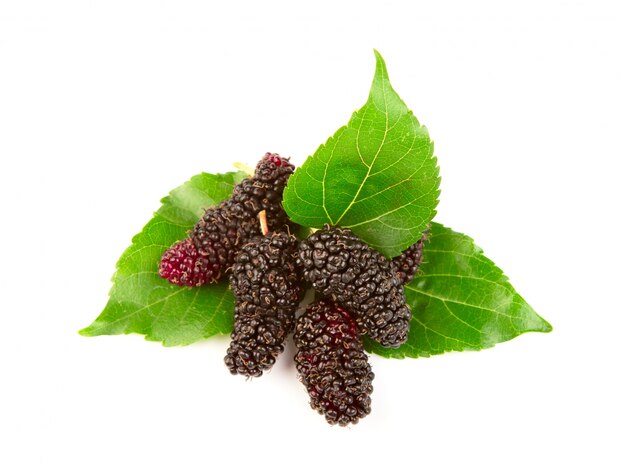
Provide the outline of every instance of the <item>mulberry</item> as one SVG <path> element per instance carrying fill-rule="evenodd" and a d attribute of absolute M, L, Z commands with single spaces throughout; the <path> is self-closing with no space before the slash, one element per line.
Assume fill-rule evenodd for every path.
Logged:
<path fill-rule="evenodd" d="M 282 206 L 282 195 L 288 180 L 295 168 L 289 161 L 276 154 L 267 153 L 258 163 L 253 178 L 247 179 L 235 186 L 231 200 L 231 212 L 232 216 L 242 221 L 255 220 L 258 213 L 265 210 L 270 231 L 282 230 L 288 222 L 288 218 Z M 244 229 L 244 236 L 250 236 L 247 225 Z M 253 234 L 258 234 L 258 231 Z"/>
<path fill-rule="evenodd" d="M 298 260 L 302 268 L 303 278 L 324 296 L 331 299 L 354 315 L 362 334 L 366 334 L 385 347 L 398 347 L 407 340 L 411 313 L 406 303 L 403 287 L 396 275 L 396 271 L 389 260 L 366 244 L 349 229 L 327 226 L 323 229 L 314 233 L 300 243 Z"/>
<path fill-rule="evenodd" d="M 208 278 L 213 278 L 220 268 L 219 264 L 207 257 L 199 254 L 193 243 L 189 238 L 176 243 L 163 254 L 160 265 L 159 271 L 159 275 L 167 280 L 171 283 L 181 286 L 199 286 L 204 284 Z"/>
<path fill-rule="evenodd" d="M 421 264 L 423 255 L 424 246 L 428 238 L 428 228 L 423 233 L 422 237 L 414 244 L 410 246 L 402 253 L 398 256 L 392 259 L 392 263 L 396 269 L 396 275 L 402 284 L 407 284 L 413 280 Z"/>
<path fill-rule="evenodd" d="M 258 232 L 258 222 L 252 214 L 248 218 L 236 217 L 233 210 L 233 201 L 227 199 L 215 207 L 207 209 L 203 216 L 196 225 L 191 233 L 190 238 L 200 254 L 208 258 L 220 267 L 208 281 L 216 281 L 223 275 L 227 268 L 233 264 L 237 248 L 243 241 Z"/>
<path fill-rule="evenodd" d="M 197 259 L 204 261 L 197 265 L 198 275 L 194 276 L 195 284 L 182 284 L 173 281 L 173 277 L 168 274 L 172 269 L 162 265 L 159 270 L 160 275 L 173 283 L 181 285 L 198 285 L 219 280 L 233 263 L 239 246 L 259 233 L 257 215 L 262 210 L 266 211 L 270 230 L 280 230 L 288 224 L 288 218 L 282 207 L 282 194 L 288 179 L 295 167 L 288 160 L 276 154 L 267 153 L 258 163 L 253 177 L 245 179 L 235 186 L 232 196 L 215 207 L 209 208 L 195 226 L 189 236 L 197 250 L 198 258 L 191 256 L 187 259 L 182 258 L 176 262 L 184 266 L 195 263 Z M 206 263 L 208 269 L 204 272 L 199 272 Z M 177 255 L 182 256 L 184 252 L 178 250 Z"/>
<path fill-rule="evenodd" d="M 242 246 L 235 260 L 230 278 L 230 284 L 236 299 L 234 329 L 231 335 L 231 343 L 225 358 L 225 363 L 232 374 L 240 374 L 250 377 L 257 377 L 272 367 L 276 358 L 284 349 L 283 344 L 287 336 L 293 329 L 295 321 L 295 311 L 303 295 L 303 291 L 296 263 L 298 243 L 295 237 L 284 232 L 275 232 L 267 236 L 256 236 Z"/>
<path fill-rule="evenodd" d="M 324 415 L 328 423 L 343 426 L 351 423 L 355 424 L 370 413 L 373 374 L 363 347 L 356 323 L 347 311 L 328 300 L 322 300 L 309 306 L 304 314 L 298 318 L 294 338 L 297 349 L 295 360 L 301 381 L 309 393 L 311 407 Z"/>

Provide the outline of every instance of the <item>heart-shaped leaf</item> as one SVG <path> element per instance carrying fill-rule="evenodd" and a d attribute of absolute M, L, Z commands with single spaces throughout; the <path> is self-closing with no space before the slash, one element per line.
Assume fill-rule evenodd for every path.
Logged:
<path fill-rule="evenodd" d="M 421 125 L 391 86 L 383 58 L 376 52 L 376 70 L 369 97 L 365 105 L 353 115 L 347 125 L 341 128 L 304 163 L 291 178 L 284 194 L 284 207 L 291 219 L 300 225 L 319 228 L 326 224 L 349 227 L 370 245 L 389 257 L 395 256 L 418 239 L 434 215 L 438 200 L 440 179 L 436 159 L 433 155 L 433 144 L 425 127 Z"/>

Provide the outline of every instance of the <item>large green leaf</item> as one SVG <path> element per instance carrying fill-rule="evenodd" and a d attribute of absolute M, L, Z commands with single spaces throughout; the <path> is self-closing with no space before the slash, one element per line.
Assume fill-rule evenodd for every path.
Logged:
<path fill-rule="evenodd" d="M 391 86 L 383 58 L 376 52 L 376 69 L 368 100 L 360 110 L 353 114 L 347 125 L 341 128 L 304 163 L 291 178 L 284 194 L 284 207 L 292 220 L 304 226 L 320 228 L 325 224 L 349 227 L 365 241 L 388 257 L 395 256 L 418 239 L 434 215 L 438 199 L 440 181 L 436 159 L 433 155 L 433 144 L 425 127 L 421 125 Z"/>
<path fill-rule="evenodd" d="M 432 223 L 430 241 L 425 248 L 421 274 L 405 287 L 407 301 L 413 313 L 408 341 L 398 349 L 387 349 L 366 338 L 366 346 L 368 350 L 382 356 L 395 358 L 428 356 L 451 351 L 480 350 L 511 339 L 525 332 L 548 332 L 552 330 L 551 325 L 539 316 L 513 288 L 504 274 L 474 243 L 470 237 L 453 231 L 437 223 Z"/>
<path fill-rule="evenodd" d="M 149 340 L 162 341 L 165 346 L 185 345 L 216 334 L 228 334 L 232 328 L 234 303 L 227 283 L 223 282 L 192 289 L 173 285 L 158 276 L 159 261 L 163 252 L 176 241 L 185 237 L 207 207 L 213 206 L 231 195 L 234 185 L 246 176 L 242 171 L 216 175 L 204 173 L 195 176 L 172 192 L 162 200 L 162 206 L 141 232 L 134 237 L 131 245 L 122 255 L 117 264 L 109 300 L 103 311 L 93 323 L 79 332 L 85 336 L 109 335 L 127 333 L 141 333 Z"/>

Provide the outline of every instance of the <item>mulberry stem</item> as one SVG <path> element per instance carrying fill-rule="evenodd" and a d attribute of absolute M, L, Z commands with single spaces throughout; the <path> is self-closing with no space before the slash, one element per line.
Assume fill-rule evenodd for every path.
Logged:
<path fill-rule="evenodd" d="M 268 232 L 269 234 L 269 229 L 268 225 L 267 220 L 266 210 L 261 210 L 258 215 L 260 227 L 261 232 L 263 236 L 267 236 Z"/>

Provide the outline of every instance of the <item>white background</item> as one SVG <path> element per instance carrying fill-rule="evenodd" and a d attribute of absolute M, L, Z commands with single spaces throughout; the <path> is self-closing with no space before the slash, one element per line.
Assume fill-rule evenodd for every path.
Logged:
<path fill-rule="evenodd" d="M 626 95 L 626 18 L 619 1 L 465 2 L 316 2 L 301 8 L 297 2 L 223 2 L 111 1 L 0 1 L 0 249 L 0 468 L 128 469 L 147 468 L 478 468 L 485 469 L 624 468 L 625 378 L 624 236 Z M 427 359 L 397 361 L 371 357 L 376 375 L 372 414 L 351 429 L 331 427 L 311 409 L 291 361 L 292 346 L 269 375 L 250 381 L 228 375 L 222 361 L 228 339 L 217 338 L 184 348 L 164 348 L 137 335 L 84 339 L 76 331 L 92 322 L 105 304 L 116 259 L 158 206 L 161 197 L 196 173 L 227 171 L 234 160 L 252 164 L 266 151 L 276 151 L 300 163 L 365 102 L 374 69 L 374 46 L 385 56 L 393 86 L 432 134 L 443 177 L 437 220 L 474 237 L 534 308 L 555 326 L 552 334 L 528 334 L 480 353 L 452 353 Z"/>

